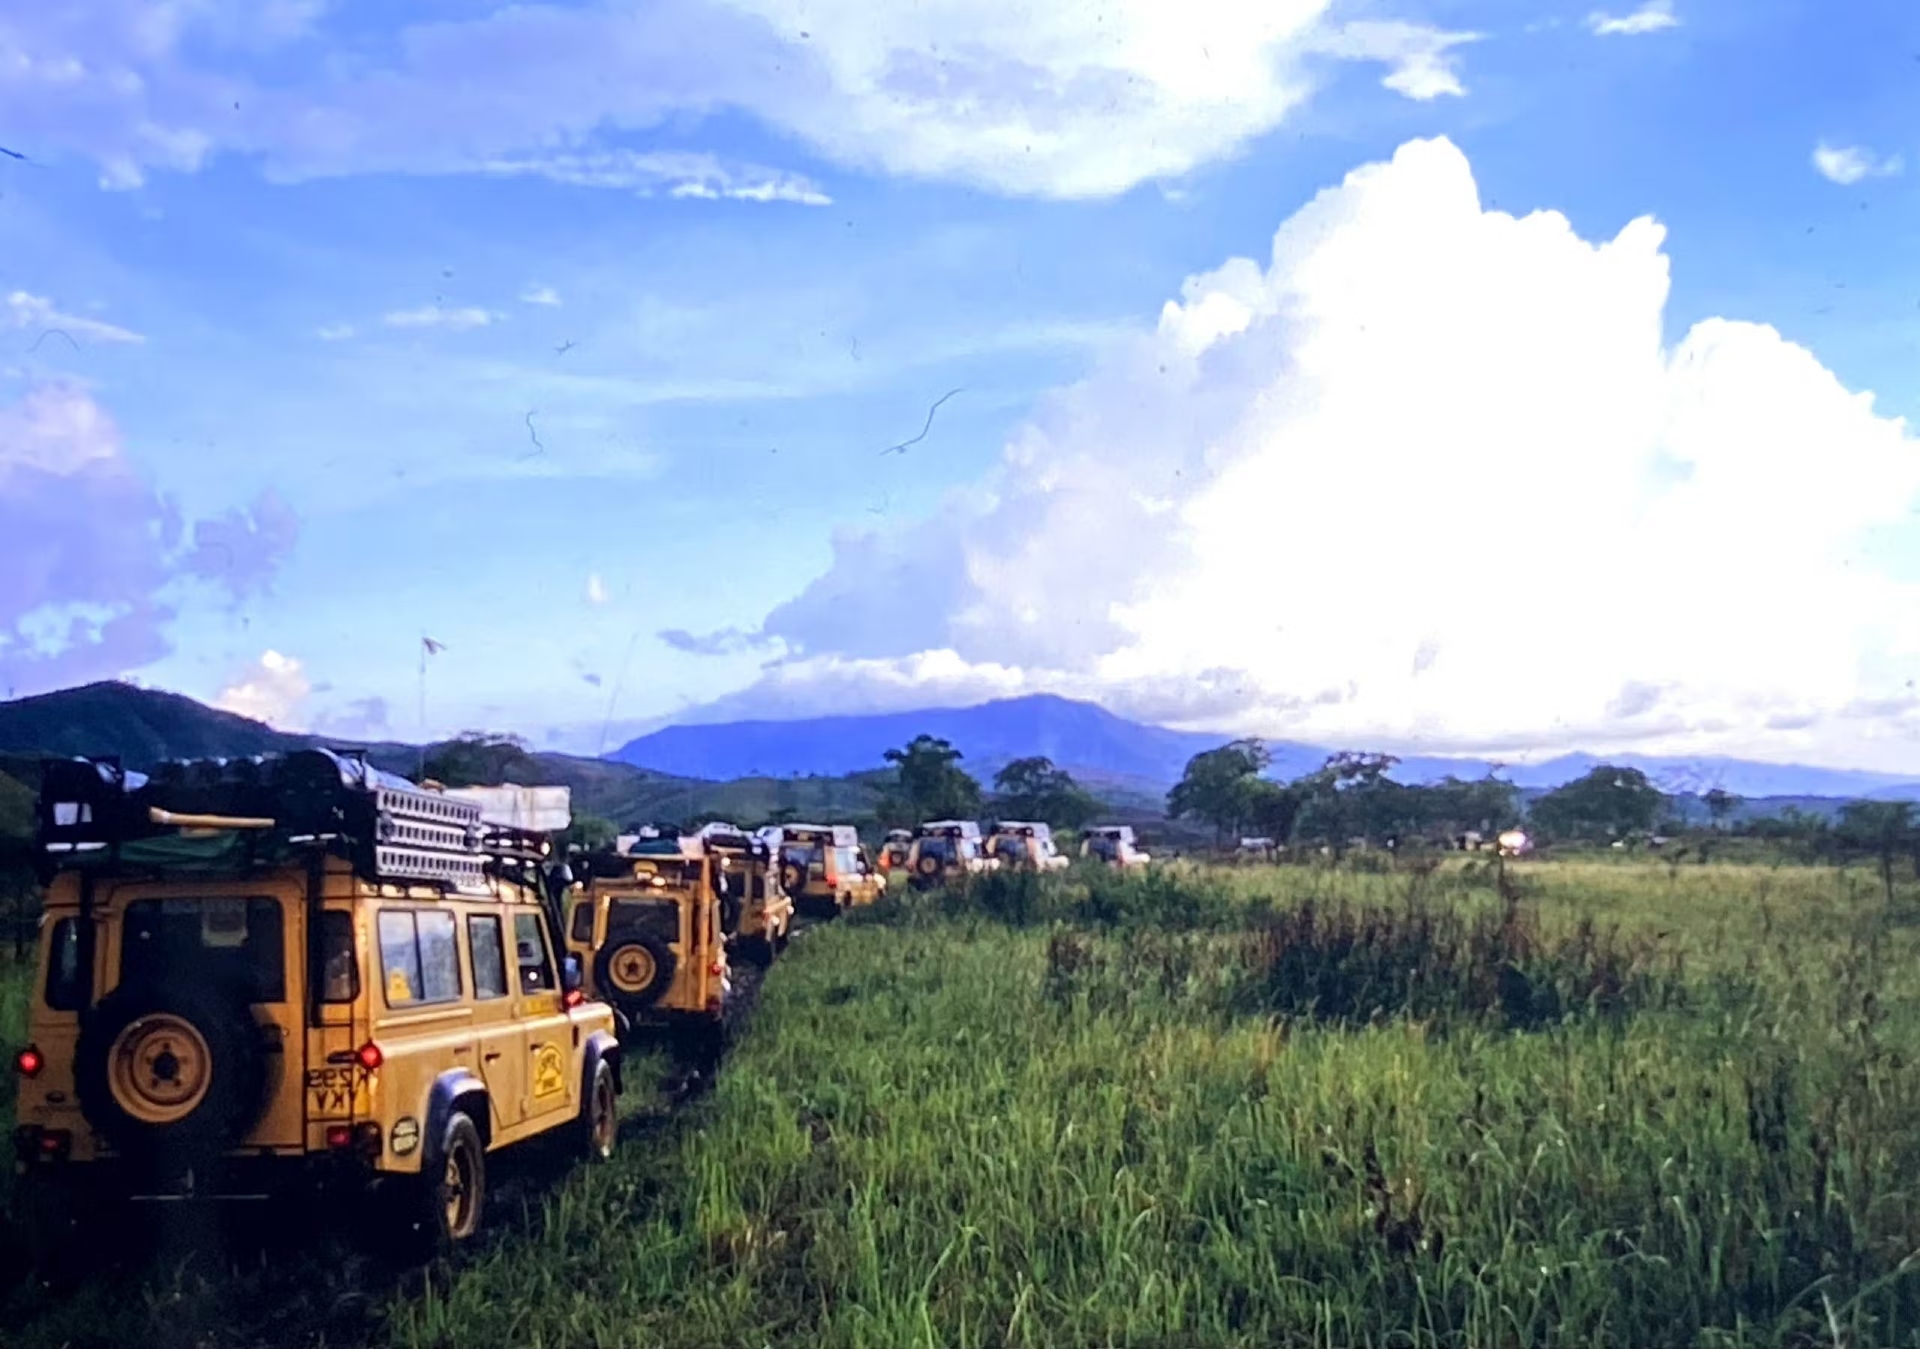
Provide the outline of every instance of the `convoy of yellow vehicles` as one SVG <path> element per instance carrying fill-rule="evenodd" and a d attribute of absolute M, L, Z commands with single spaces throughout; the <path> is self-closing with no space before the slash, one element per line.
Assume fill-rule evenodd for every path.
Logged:
<path fill-rule="evenodd" d="M 426 1251 L 456 1247 L 480 1230 L 490 1159 L 503 1150 L 558 1139 L 590 1162 L 614 1149 L 625 1040 L 650 1031 L 717 1048 L 737 1009 L 735 965 L 769 965 L 787 945 L 797 913 L 826 919 L 879 900 L 895 871 L 919 889 L 1000 870 L 1055 871 L 1070 865 L 1045 823 L 942 820 L 887 834 L 876 863 L 852 825 L 648 827 L 621 836 L 609 847 L 562 852 L 554 842 L 571 820 L 566 788 L 447 789 L 385 774 L 358 758 L 315 749 L 256 759 L 165 764 L 145 779 L 109 759 L 46 762 L 35 845 L 45 901 L 26 1045 L 17 1052 L 16 1170 L 50 1243 L 139 1199 L 260 1198 L 316 1188 L 350 1197 L 378 1234 Z M 1143 863 L 1126 827 L 1090 829 L 1080 855 L 1118 867 Z"/>

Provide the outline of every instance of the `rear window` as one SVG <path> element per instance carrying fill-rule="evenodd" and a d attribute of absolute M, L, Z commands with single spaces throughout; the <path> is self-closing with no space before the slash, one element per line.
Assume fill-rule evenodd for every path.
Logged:
<path fill-rule="evenodd" d="M 461 997 L 462 985 L 454 915 L 439 911 L 385 910 L 380 913 L 378 923 L 386 1002 L 392 1007 L 451 1002 Z"/>
<path fill-rule="evenodd" d="M 44 994 L 46 1005 L 55 1011 L 77 1011 L 84 1008 L 88 1000 L 88 980 L 81 960 L 79 919 L 70 917 L 59 920 L 54 926 L 49 941 L 49 953 Z"/>
<path fill-rule="evenodd" d="M 285 1001 L 285 961 L 282 908 L 273 898 L 218 898 L 141 899 L 128 905 L 123 919 L 120 980 L 123 985 L 134 982 L 207 985 L 235 988 L 252 1003 L 279 1003 Z"/>
<path fill-rule="evenodd" d="M 920 855 L 924 857 L 931 856 L 943 862 L 949 862 L 956 859 L 955 840 L 943 837 L 931 837 L 920 840 L 919 848 Z"/>
<path fill-rule="evenodd" d="M 997 855 L 1016 860 L 1025 860 L 1029 854 L 1029 844 L 1027 838 L 1020 836 L 1007 836 L 1001 838 L 994 847 Z"/>
<path fill-rule="evenodd" d="M 594 917 L 594 903 L 590 900 L 582 900 L 574 908 L 571 920 L 571 940 L 580 944 L 591 944 L 593 939 Z"/>
<path fill-rule="evenodd" d="M 351 1003 L 357 998 L 359 990 L 359 971 L 355 947 L 353 917 L 348 911 L 329 910 L 322 913 L 319 937 L 320 949 L 320 979 L 322 1001 L 329 1003 Z"/>

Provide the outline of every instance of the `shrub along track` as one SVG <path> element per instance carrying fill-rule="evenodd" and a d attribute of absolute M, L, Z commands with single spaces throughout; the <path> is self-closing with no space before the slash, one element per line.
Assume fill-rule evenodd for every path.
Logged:
<path fill-rule="evenodd" d="M 7 1345 L 89 1349 L 136 1344 L 161 1349 L 276 1349 L 363 1344 L 378 1340 L 383 1314 L 395 1297 L 442 1285 L 461 1264 L 538 1236 L 547 1213 L 546 1198 L 575 1163 L 543 1139 L 489 1157 L 487 1213 L 480 1237 L 452 1261 L 409 1265 L 375 1253 L 354 1227 L 355 1212 L 323 1203 L 143 1206 L 143 1221 L 108 1249 L 89 1252 L 96 1264 L 57 1284 L 33 1276 L 28 1234 L 11 1213 L 0 1206 L 0 1320 Z M 640 1039 L 629 1046 L 620 1135 L 620 1149 L 645 1148 L 711 1088 L 724 1057 L 706 1046 Z M 744 963 L 735 972 L 734 1001 L 725 1026 L 730 1038 L 743 1028 L 757 1002 L 766 971 Z M 808 924 L 802 919 L 792 931 L 796 943 L 805 937 Z"/>

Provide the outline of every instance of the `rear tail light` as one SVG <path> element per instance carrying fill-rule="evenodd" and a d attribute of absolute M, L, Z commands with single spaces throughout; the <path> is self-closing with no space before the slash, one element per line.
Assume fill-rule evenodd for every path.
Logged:
<path fill-rule="evenodd" d="M 15 1060 L 16 1071 L 25 1078 L 32 1078 L 37 1076 L 45 1066 L 44 1057 L 36 1047 L 30 1045 L 17 1052 Z"/>
<path fill-rule="evenodd" d="M 376 1043 L 369 1041 L 361 1046 L 355 1053 L 355 1060 L 360 1066 L 369 1071 L 378 1070 L 384 1063 L 384 1054 Z"/>
<path fill-rule="evenodd" d="M 566 1008 L 571 1009 L 581 1006 L 584 1001 L 584 994 L 577 988 L 566 992 L 563 996 L 563 1003 Z"/>
<path fill-rule="evenodd" d="M 330 1150 L 345 1149 L 351 1145 L 353 1134 L 352 1126 L 347 1124 L 334 1124 L 327 1126 L 325 1133 L 326 1146 Z"/>
<path fill-rule="evenodd" d="M 33 1125 L 22 1125 L 14 1130 L 14 1141 L 17 1158 L 21 1164 L 65 1161 L 70 1154 L 72 1143 L 72 1131 L 61 1129 L 49 1129 Z"/>
<path fill-rule="evenodd" d="M 712 977 L 719 977 L 725 973 L 725 967 L 722 962 L 716 961 L 709 965 L 709 972 Z"/>

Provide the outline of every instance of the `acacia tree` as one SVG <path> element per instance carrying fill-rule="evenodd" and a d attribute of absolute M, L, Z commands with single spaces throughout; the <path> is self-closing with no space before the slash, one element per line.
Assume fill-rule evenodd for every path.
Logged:
<path fill-rule="evenodd" d="M 1409 789 L 1386 776 L 1399 760 L 1387 754 L 1342 752 L 1329 757 L 1321 768 L 1291 784 L 1302 799 L 1298 827 L 1304 839 L 1330 847 L 1336 856 L 1342 855 L 1353 837 L 1375 838 L 1400 833 L 1415 819 L 1415 801 Z"/>
<path fill-rule="evenodd" d="M 1844 846 L 1855 852 L 1873 857 L 1878 863 L 1888 903 L 1894 899 L 1893 866 L 1895 856 L 1916 846 L 1913 803 L 1903 801 L 1879 801 L 1861 800 L 1846 803 L 1840 810 L 1837 832 Z"/>
<path fill-rule="evenodd" d="M 1031 756 L 1011 761 L 995 775 L 994 784 L 1000 799 L 999 807 L 1005 818 L 1044 821 L 1057 828 L 1074 831 L 1085 825 L 1099 809 L 1099 803 L 1066 771 L 1057 767 L 1046 756 Z"/>
<path fill-rule="evenodd" d="M 499 784 L 516 778 L 525 781 L 537 780 L 540 770 L 525 741 L 514 735 L 482 731 L 466 731 L 452 740 L 432 747 L 424 760 L 422 776 L 450 788 Z"/>
<path fill-rule="evenodd" d="M 1541 832 L 1563 839 L 1605 840 L 1652 827 L 1666 804 L 1666 797 L 1637 769 L 1600 765 L 1584 776 L 1547 793 L 1534 802 L 1529 815 Z"/>
<path fill-rule="evenodd" d="M 1703 793 L 1701 798 L 1708 811 L 1715 828 L 1720 829 L 1727 818 L 1741 803 L 1740 797 L 1719 787 L 1714 787 Z"/>
<path fill-rule="evenodd" d="M 918 824 L 933 819 L 973 817 L 981 807 L 982 793 L 979 782 L 958 765 L 964 754 L 944 739 L 922 734 L 903 748 L 885 750 L 884 759 L 894 766 L 896 792 L 885 795 L 878 807 L 883 820 L 889 824 Z"/>
<path fill-rule="evenodd" d="M 1270 754 L 1258 738 L 1245 738 L 1196 755 L 1189 760 L 1182 778 L 1167 795 L 1167 812 L 1172 819 L 1191 815 L 1214 825 L 1217 842 L 1249 820 L 1260 791 L 1260 773 L 1270 764 Z"/>

